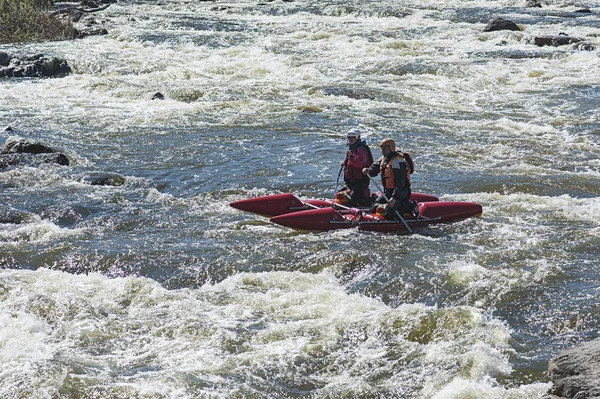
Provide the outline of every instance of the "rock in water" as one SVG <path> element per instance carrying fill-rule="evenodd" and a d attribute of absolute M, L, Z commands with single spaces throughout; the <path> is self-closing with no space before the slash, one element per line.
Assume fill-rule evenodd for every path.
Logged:
<path fill-rule="evenodd" d="M 542 4 L 538 1 L 540 0 L 527 0 L 525 6 L 527 8 L 542 8 Z"/>
<path fill-rule="evenodd" d="M 35 219 L 35 215 L 31 213 L 17 210 L 12 208 L 8 208 L 0 205 L 0 224 L 18 224 L 31 221 Z"/>
<path fill-rule="evenodd" d="M 125 183 L 125 177 L 121 175 L 116 173 L 100 172 L 96 172 L 84 176 L 79 179 L 83 183 L 91 185 L 114 186 L 119 186 Z"/>
<path fill-rule="evenodd" d="M 61 153 L 41 154 L 19 153 L 15 153 L 13 154 L 0 154 L 0 169 L 17 166 L 23 166 L 38 167 L 44 164 L 56 164 L 64 166 L 69 166 L 70 162 L 67 156 Z"/>
<path fill-rule="evenodd" d="M 548 367 L 548 371 L 553 383 L 550 394 L 555 395 L 559 398 L 575 398 L 579 399 L 600 397 L 600 339 L 597 339 L 564 351 L 550 361 Z"/>
<path fill-rule="evenodd" d="M 73 72 L 65 59 L 46 56 L 39 54 L 32 56 L 17 57 L 4 52 L 0 52 L 0 77 L 63 77 Z"/>
<path fill-rule="evenodd" d="M 534 42 L 536 45 L 541 47 L 546 46 L 556 46 L 554 47 L 565 45 L 582 42 L 584 39 L 569 36 L 567 35 L 559 35 L 555 36 L 539 36 L 534 38 Z"/>
<path fill-rule="evenodd" d="M 50 147 L 39 142 L 29 139 L 25 139 L 14 136 L 9 136 L 4 145 L 0 154 L 30 153 L 34 154 L 55 153 L 56 151 Z"/>
<path fill-rule="evenodd" d="M 519 26 L 515 22 L 501 18 L 495 18 L 488 23 L 483 32 L 490 32 L 503 30 L 518 31 L 520 30 Z"/>
<path fill-rule="evenodd" d="M 0 51 L 0 66 L 8 66 L 10 61 L 12 57 L 7 53 L 2 51 Z"/>

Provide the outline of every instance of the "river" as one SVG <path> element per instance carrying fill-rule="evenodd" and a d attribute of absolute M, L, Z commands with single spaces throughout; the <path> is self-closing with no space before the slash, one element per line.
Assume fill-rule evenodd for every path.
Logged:
<path fill-rule="evenodd" d="M 576 14 L 577 3 L 549 0 L 536 9 L 512 0 L 490 1 L 224 1 L 165 0 L 121 2 L 96 15 L 110 34 L 73 41 L 38 43 L 18 47 L 21 53 L 44 53 L 65 57 L 75 72 L 63 79 L 0 79 L 0 127 L 11 126 L 15 132 L 0 131 L 0 144 L 12 135 L 36 139 L 65 151 L 72 166 L 19 167 L 0 171 L 0 203 L 33 215 L 21 224 L 0 224 L 0 396 L 4 398 L 141 398 L 541 398 L 550 387 L 546 363 L 562 350 L 597 337 L 600 318 L 600 241 L 599 52 L 533 45 L 534 36 L 567 33 L 600 45 L 599 3 L 590 2 L 592 14 Z M 255 196 L 291 191 L 303 198 L 332 198 L 345 148 L 345 131 L 358 126 L 377 155 L 379 140 L 390 136 L 416 160 L 413 191 L 437 195 L 443 200 L 479 202 L 483 207 L 483 217 L 415 230 L 415 234 L 379 234 L 350 230 L 318 233 L 293 231 L 229 207 L 229 202 Z M 95 171 L 118 173 L 127 177 L 122 187 L 92 186 L 80 183 L 81 176 Z M 522 31 L 482 32 L 487 22 L 498 16 L 520 23 Z M 151 100 L 160 91 L 166 99 Z"/>

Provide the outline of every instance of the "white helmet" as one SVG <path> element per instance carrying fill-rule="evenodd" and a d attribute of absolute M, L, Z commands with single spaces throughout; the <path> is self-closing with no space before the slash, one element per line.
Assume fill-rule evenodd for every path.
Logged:
<path fill-rule="evenodd" d="M 356 128 L 351 128 L 347 133 L 347 138 L 353 137 L 354 138 L 358 140 L 359 140 L 361 136 L 361 132 L 360 130 Z"/>

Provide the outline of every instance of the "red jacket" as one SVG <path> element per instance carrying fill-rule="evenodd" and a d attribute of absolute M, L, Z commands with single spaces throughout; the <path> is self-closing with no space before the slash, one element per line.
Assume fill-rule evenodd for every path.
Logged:
<path fill-rule="evenodd" d="M 370 167 L 370 163 L 368 151 L 365 147 L 361 145 L 357 145 L 352 149 L 350 154 L 347 158 L 345 162 L 345 166 L 344 177 L 345 180 L 361 180 L 368 179 L 368 177 L 362 173 L 362 169 L 366 167 Z"/>

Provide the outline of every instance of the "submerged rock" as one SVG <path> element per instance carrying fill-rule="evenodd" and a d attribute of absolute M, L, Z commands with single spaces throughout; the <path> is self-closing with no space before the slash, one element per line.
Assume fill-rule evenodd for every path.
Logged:
<path fill-rule="evenodd" d="M 551 53 L 539 51 L 512 49 L 501 49 L 503 50 L 481 52 L 477 52 L 469 53 L 477 56 L 491 58 L 521 59 L 531 59 L 540 58 L 552 59 L 555 55 L 555 53 Z"/>
<path fill-rule="evenodd" d="M 121 175 L 116 173 L 102 172 L 95 172 L 84 176 L 79 179 L 80 182 L 91 185 L 114 186 L 122 186 L 125 182 L 125 177 Z"/>
<path fill-rule="evenodd" d="M 296 108 L 303 113 L 319 113 L 323 111 L 322 109 L 316 106 L 300 106 Z"/>
<path fill-rule="evenodd" d="M 31 213 L 17 210 L 9 207 L 0 206 L 0 224 L 18 224 L 34 220 L 35 215 Z"/>
<path fill-rule="evenodd" d="M 68 166 L 71 163 L 66 155 L 59 153 L 32 154 L 30 153 L 18 153 L 14 154 L 0 154 L 0 169 L 17 166 L 26 166 L 37 167 L 43 164 L 56 164 L 64 166 Z"/>
<path fill-rule="evenodd" d="M 583 39 L 566 35 L 557 35 L 555 36 L 539 36 L 534 38 L 534 43 L 538 46 L 542 47 L 543 46 L 554 46 L 554 47 L 576 43 L 582 42 Z"/>
<path fill-rule="evenodd" d="M 495 18 L 488 23 L 483 32 L 489 32 L 505 30 L 516 31 L 520 31 L 519 26 L 515 22 L 501 18 Z"/>
<path fill-rule="evenodd" d="M 548 367 L 548 372 L 553 382 L 553 386 L 549 392 L 554 399 L 571 398 L 583 399 L 586 398 L 596 398 L 600 397 L 600 339 L 597 339 L 564 351 L 550 361 Z"/>
<path fill-rule="evenodd" d="M 527 0 L 525 4 L 525 7 L 528 8 L 542 8 L 542 5 L 539 0 Z"/>
<path fill-rule="evenodd" d="M 573 49 L 581 51 L 592 51 L 596 50 L 596 47 L 593 45 L 589 43 L 583 42 L 581 42 L 572 47 L 574 48 Z"/>

